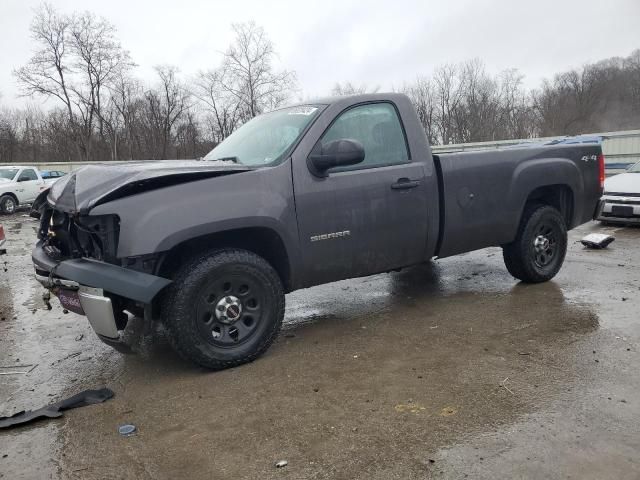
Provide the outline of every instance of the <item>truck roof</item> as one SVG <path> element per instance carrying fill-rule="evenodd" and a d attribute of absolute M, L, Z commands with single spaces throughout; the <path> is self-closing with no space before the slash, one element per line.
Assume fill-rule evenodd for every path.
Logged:
<path fill-rule="evenodd" d="M 282 108 L 287 108 L 296 106 L 313 105 L 322 105 L 343 104 L 348 105 L 373 101 L 393 100 L 399 98 L 407 98 L 405 94 L 393 92 L 380 92 L 378 93 L 374 93 L 350 95 L 333 96 L 316 98 L 287 105 Z"/>

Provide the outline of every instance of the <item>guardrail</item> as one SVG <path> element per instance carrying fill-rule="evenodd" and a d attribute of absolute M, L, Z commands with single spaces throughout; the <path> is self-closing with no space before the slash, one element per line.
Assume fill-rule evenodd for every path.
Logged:
<path fill-rule="evenodd" d="M 589 134 L 589 136 L 603 136 L 603 151 L 606 161 L 607 173 L 612 174 L 623 170 L 632 164 L 640 161 L 640 130 L 609 132 Z M 519 139 L 484 142 L 477 142 L 461 144 L 438 145 L 432 146 L 433 154 L 461 152 L 490 149 L 499 149 L 525 143 L 549 141 L 566 138 L 566 136 L 559 137 L 547 137 L 531 139 Z M 101 163 L 117 164 L 122 163 L 127 163 L 127 161 L 111 161 L 109 162 L 37 162 L 28 164 L 35 166 L 41 170 L 55 170 L 69 172 L 82 166 Z M 2 166 L 11 164 L 0 164 Z"/>
<path fill-rule="evenodd" d="M 603 138 L 602 146 L 608 173 L 616 173 L 625 169 L 630 165 L 640 161 L 640 130 L 629 130 L 631 131 L 604 132 L 589 134 L 587 136 L 599 136 Z M 551 141 L 567 138 L 567 136 L 560 136 L 556 137 L 545 137 L 529 139 L 519 139 L 444 145 L 431 146 L 434 154 L 463 152 L 490 149 L 499 149 L 527 143 Z"/>

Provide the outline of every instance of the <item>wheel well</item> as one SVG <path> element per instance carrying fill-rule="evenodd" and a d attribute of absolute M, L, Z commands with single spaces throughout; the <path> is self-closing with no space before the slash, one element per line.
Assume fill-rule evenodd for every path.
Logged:
<path fill-rule="evenodd" d="M 13 198 L 17 206 L 18 204 L 19 206 L 19 202 L 17 197 L 14 193 L 8 192 L 1 195 L 0 194 L 0 199 L 3 197 L 8 196 Z"/>
<path fill-rule="evenodd" d="M 565 220 L 566 227 L 571 228 L 574 210 L 574 196 L 572 191 L 568 185 L 551 185 L 549 186 L 539 187 L 532 191 L 527 198 L 525 205 L 538 204 L 548 205 L 557 209 L 562 215 Z"/>
<path fill-rule="evenodd" d="M 259 227 L 251 227 L 215 233 L 194 238 L 181 243 L 175 246 L 165 254 L 157 270 L 159 275 L 170 279 L 174 271 L 188 258 L 198 253 L 215 248 L 238 248 L 250 251 L 262 257 L 273 266 L 282 281 L 285 291 L 290 291 L 291 283 L 290 262 L 283 241 L 277 233 L 269 228 Z"/>

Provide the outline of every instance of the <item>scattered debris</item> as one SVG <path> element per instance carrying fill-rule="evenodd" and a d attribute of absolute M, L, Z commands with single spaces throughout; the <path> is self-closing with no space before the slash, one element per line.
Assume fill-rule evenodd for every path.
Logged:
<path fill-rule="evenodd" d="M 288 465 L 288 461 L 286 460 L 281 460 L 277 462 L 276 461 L 275 467 L 278 468 L 283 468 L 287 466 Z"/>
<path fill-rule="evenodd" d="M 49 290 L 45 290 L 42 296 L 43 301 L 48 310 L 52 310 L 53 307 L 52 306 L 50 302 L 51 294 Z"/>
<path fill-rule="evenodd" d="M 0 369 L 15 368 L 22 368 L 31 367 L 34 365 L 32 364 L 17 364 L 19 365 L 0 366 Z M 18 359 L 16 359 L 16 362 L 20 360 Z"/>
<path fill-rule="evenodd" d="M 443 408 L 440 413 L 441 416 L 448 417 L 456 414 L 458 410 L 456 408 L 448 406 Z"/>
<path fill-rule="evenodd" d="M 585 246 L 589 248 L 597 249 L 601 249 L 605 248 L 616 239 L 612 235 L 592 233 L 582 238 L 581 243 Z"/>
<path fill-rule="evenodd" d="M 119 425 L 118 430 L 119 434 L 123 436 L 129 436 L 134 435 L 137 431 L 136 425 L 130 424 Z"/>
<path fill-rule="evenodd" d="M 50 365 L 55 365 L 62 362 L 63 361 L 81 355 L 82 352 L 74 352 L 61 359 L 57 360 Z"/>
<path fill-rule="evenodd" d="M 400 413 L 408 412 L 413 413 L 419 413 L 427 408 L 419 404 L 410 401 L 406 404 L 398 404 L 394 406 L 395 410 Z"/>
<path fill-rule="evenodd" d="M 509 379 L 509 377 L 506 377 L 501 383 L 500 381 L 500 386 L 504 388 L 506 390 L 511 394 L 514 395 L 514 392 L 507 387 L 506 383 Z"/>
<path fill-rule="evenodd" d="M 531 355 L 531 352 L 518 352 L 518 355 L 527 356 L 527 355 Z"/>
<path fill-rule="evenodd" d="M 113 397 L 115 393 L 107 388 L 103 388 L 99 390 L 87 390 L 66 399 L 36 410 L 30 411 L 21 411 L 9 417 L 0 417 L 0 428 L 10 428 L 19 425 L 25 424 L 43 418 L 57 418 L 62 416 L 64 410 L 76 408 L 93 404 L 101 403 Z"/>
<path fill-rule="evenodd" d="M 75 337 L 75 341 L 80 341 L 84 338 L 84 334 L 80 334 Z"/>

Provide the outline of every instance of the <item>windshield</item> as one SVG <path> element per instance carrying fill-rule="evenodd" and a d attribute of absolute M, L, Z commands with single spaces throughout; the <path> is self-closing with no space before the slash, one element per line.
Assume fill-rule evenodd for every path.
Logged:
<path fill-rule="evenodd" d="M 242 126 L 205 156 L 205 160 L 231 160 L 244 165 L 253 166 L 261 166 L 279 161 L 286 155 L 305 129 L 317 115 L 320 110 L 316 105 L 290 107 L 256 117 Z"/>
<path fill-rule="evenodd" d="M 638 162 L 630 167 L 627 171 L 627 172 L 634 173 L 640 173 L 640 162 Z"/>
<path fill-rule="evenodd" d="M 18 169 L 0 169 L 0 179 L 12 180 L 16 175 L 18 171 Z"/>

